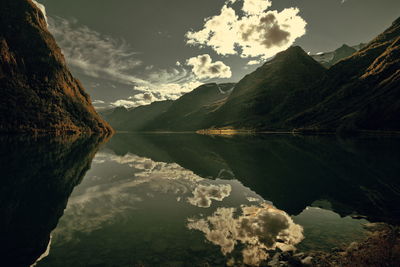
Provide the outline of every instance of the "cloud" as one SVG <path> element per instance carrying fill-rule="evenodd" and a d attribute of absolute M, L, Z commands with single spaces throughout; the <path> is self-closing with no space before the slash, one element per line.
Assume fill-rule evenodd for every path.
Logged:
<path fill-rule="evenodd" d="M 226 65 L 221 61 L 212 62 L 211 56 L 207 54 L 203 54 L 196 57 L 193 57 L 187 60 L 186 63 L 187 65 L 193 67 L 192 71 L 199 79 L 222 78 L 231 78 L 232 74 L 230 67 Z"/>
<path fill-rule="evenodd" d="M 101 100 L 95 100 L 91 103 L 95 105 L 96 104 L 105 104 L 105 102 Z"/>
<path fill-rule="evenodd" d="M 132 91 L 137 93 L 126 99 L 120 99 L 110 103 L 111 107 L 122 106 L 129 108 L 147 104 L 156 101 L 175 99 L 179 98 L 182 94 L 190 91 L 202 84 L 190 71 L 180 64 L 168 69 L 160 69 L 156 70 L 152 64 L 144 67 L 142 62 L 138 57 L 140 53 L 134 51 L 131 46 L 123 40 L 116 40 L 109 36 L 105 36 L 89 27 L 80 25 L 77 20 L 57 17 L 49 19 L 50 25 L 49 29 L 55 37 L 62 50 L 68 64 L 73 70 L 91 77 L 105 79 L 128 85 L 132 85 Z M 145 74 L 139 75 L 141 67 L 146 70 Z"/>
<path fill-rule="evenodd" d="M 252 60 L 248 62 L 247 65 L 255 65 L 263 63 L 262 62 L 258 60 Z"/>
<path fill-rule="evenodd" d="M 271 5 L 271 1 L 267 0 L 230 0 L 225 3 L 221 10 L 220 14 L 206 19 L 202 29 L 198 31 L 190 31 L 186 33 L 187 44 L 210 47 L 221 55 L 230 55 L 237 54 L 244 58 L 251 57 L 260 57 L 264 59 L 271 57 L 291 46 L 295 40 L 305 34 L 306 23 L 298 14 L 300 9 L 294 8 L 286 8 L 281 11 L 271 10 L 267 10 Z M 239 16 L 231 6 L 235 2 L 243 2 L 242 11 L 243 15 Z"/>
<path fill-rule="evenodd" d="M 206 218 L 196 219 L 189 219 L 187 227 L 194 230 L 198 230 L 204 233 L 207 240 L 216 245 L 220 246 L 222 252 L 225 256 L 233 252 L 236 246 L 241 249 L 242 259 L 237 259 L 237 266 L 244 264 L 253 266 L 257 266 L 264 260 L 268 258 L 268 250 L 272 250 L 279 248 L 284 251 L 293 250 L 295 245 L 299 243 L 303 240 L 303 228 L 299 225 L 294 223 L 290 216 L 283 211 L 279 210 L 268 204 L 265 203 L 260 206 L 241 206 L 241 216 L 235 216 L 236 208 L 218 208 L 214 214 Z M 237 246 L 240 241 L 241 245 Z"/>
<path fill-rule="evenodd" d="M 247 14 L 252 15 L 256 15 L 263 12 L 272 5 L 272 2 L 268 0 L 245 0 L 243 4 L 243 6 L 242 10 Z"/>
<path fill-rule="evenodd" d="M 56 39 L 70 67 L 91 77 L 108 79 L 129 85 L 139 83 L 146 83 L 146 81 L 131 74 L 137 66 L 143 65 L 141 60 L 137 59 L 137 52 L 133 51 L 131 47 L 123 40 L 118 41 L 108 36 L 104 36 L 86 26 L 79 25 L 77 20 L 72 19 L 68 20 L 60 17 L 51 17 L 49 20 L 49 29 Z"/>

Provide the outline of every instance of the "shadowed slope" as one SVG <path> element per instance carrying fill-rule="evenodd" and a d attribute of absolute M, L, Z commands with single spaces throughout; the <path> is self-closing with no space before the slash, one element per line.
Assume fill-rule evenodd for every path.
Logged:
<path fill-rule="evenodd" d="M 54 39 L 47 29 L 46 21 L 41 11 L 29 0 L 3 0 L 0 5 L 0 91 L 2 95 L 0 102 L 0 132 L 32 132 L 36 131 L 45 132 L 112 132 L 111 127 L 98 116 L 91 103 L 90 97 L 86 94 L 81 84 L 72 76 L 67 67 L 63 56 Z"/>

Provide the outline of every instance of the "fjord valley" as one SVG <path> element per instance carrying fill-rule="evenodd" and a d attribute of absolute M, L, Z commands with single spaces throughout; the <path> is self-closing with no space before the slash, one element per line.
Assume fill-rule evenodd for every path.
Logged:
<path fill-rule="evenodd" d="M 124 123 L 120 123 L 121 110 L 110 112 L 105 116 L 122 130 L 191 131 L 212 128 L 222 128 L 257 131 L 293 131 L 307 133 L 331 132 L 350 133 L 366 131 L 389 132 L 396 132 L 400 131 L 399 110 L 400 105 L 399 90 L 400 85 L 399 74 L 400 62 L 399 53 L 400 19 L 396 19 L 388 29 L 358 51 L 354 48 L 343 46 L 336 51 L 331 61 L 336 63 L 327 68 L 323 58 L 308 55 L 301 47 L 296 46 L 278 54 L 255 71 L 247 75 L 237 83 L 228 91 L 224 91 L 219 88 L 227 85 L 210 84 L 201 86 L 170 104 L 163 104 L 164 109 L 158 108 L 162 103 L 126 110 L 122 119 Z M 135 109 L 146 109 L 152 112 L 152 119 L 148 120 L 149 116 L 144 116 L 140 127 L 131 129 L 130 116 L 135 126 L 137 119 Z M 187 101 L 186 109 L 178 109 L 177 106 L 181 106 Z M 173 118 L 174 122 L 169 121 L 168 117 Z M 321 59 L 321 63 L 315 60 Z"/>
<path fill-rule="evenodd" d="M 362 267 L 400 266 L 400 33 L 399 2 L 395 0 L 371 1 L 360 0 L 302 1 L 278 0 L 137 0 L 103 1 L 1 0 L 0 8 L 0 266 L 11 267 L 202 267 L 207 266 L 218 267 Z"/>

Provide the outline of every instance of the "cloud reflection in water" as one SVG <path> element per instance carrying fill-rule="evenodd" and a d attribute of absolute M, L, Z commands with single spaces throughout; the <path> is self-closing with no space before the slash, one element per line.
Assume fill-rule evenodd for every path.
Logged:
<path fill-rule="evenodd" d="M 212 185 L 198 185 L 193 192 L 193 197 L 188 197 L 188 202 L 193 205 L 196 206 L 204 208 L 208 208 L 212 205 L 212 200 L 222 201 L 222 200 L 230 195 L 231 191 L 232 190 L 231 185 L 214 185 L 210 184 Z"/>
<path fill-rule="evenodd" d="M 267 259 L 268 255 L 267 251 L 278 248 L 284 251 L 296 249 L 293 247 L 304 239 L 303 232 L 303 228 L 299 225 L 294 223 L 290 216 L 283 211 L 279 210 L 268 204 L 265 203 L 260 206 L 241 206 L 241 216 L 235 216 L 236 208 L 219 208 L 210 217 L 197 219 L 193 218 L 189 219 L 187 227 L 190 229 L 198 230 L 204 233 L 207 240 L 216 245 L 220 246 L 222 253 L 227 256 L 234 251 L 239 242 L 245 247 L 242 251 L 243 263 L 249 265 L 259 265 L 262 261 Z"/>
<path fill-rule="evenodd" d="M 199 176 L 175 163 L 157 162 L 147 158 L 131 154 L 120 156 L 106 152 L 99 152 L 93 161 L 96 167 L 88 173 L 81 185 L 75 191 L 69 200 L 66 212 L 57 230 L 57 237 L 65 241 L 71 240 L 74 232 L 89 233 L 116 222 L 122 218 L 131 211 L 141 206 L 141 202 L 158 197 L 162 194 L 173 195 L 177 201 L 183 201 L 197 207 L 207 208 L 211 206 L 213 201 L 221 201 L 230 195 L 232 188 L 226 181 L 205 179 Z M 116 169 L 120 170 L 116 175 L 113 170 L 109 175 L 107 171 Z"/>
<path fill-rule="evenodd" d="M 121 222 L 127 222 L 134 218 L 133 214 L 143 214 L 144 207 L 151 207 L 157 210 L 156 214 L 161 218 L 168 209 L 158 210 L 158 205 L 152 206 L 160 201 L 167 204 L 162 207 L 175 207 L 171 200 L 179 202 L 187 208 L 181 213 L 177 213 L 176 224 L 187 230 L 199 230 L 205 234 L 205 239 L 220 247 L 223 255 L 232 258 L 227 262 L 233 264 L 242 263 L 250 265 L 257 265 L 268 257 L 268 250 L 278 248 L 285 250 L 290 250 L 303 239 L 303 230 L 301 226 L 294 224 L 291 218 L 284 212 L 275 208 L 236 180 L 208 179 L 199 176 L 175 163 L 156 162 L 150 159 L 131 154 L 120 156 L 105 151 L 97 153 L 94 162 L 95 166 L 89 173 L 71 197 L 64 217 L 54 233 L 58 245 L 79 243 L 82 236 L 96 235 L 96 230 L 107 229 Z M 132 224 L 127 230 L 135 232 L 136 225 Z M 157 238 L 149 243 L 158 244 Z M 217 206 L 214 202 L 220 202 Z"/>

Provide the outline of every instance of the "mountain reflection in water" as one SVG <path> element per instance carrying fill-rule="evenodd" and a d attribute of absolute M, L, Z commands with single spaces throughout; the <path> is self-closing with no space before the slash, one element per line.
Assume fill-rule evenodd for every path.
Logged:
<path fill-rule="evenodd" d="M 229 138 L 203 136 L 187 134 L 144 134 L 140 135 L 118 134 L 94 156 L 90 170 L 86 173 L 77 165 L 66 173 L 78 177 L 65 192 L 65 201 L 73 187 L 86 175 L 71 195 L 64 213 L 53 232 L 49 254 L 38 262 L 37 266 L 203 266 L 218 266 L 247 264 L 256 266 L 265 264 L 269 257 L 269 251 L 278 248 L 282 250 L 301 249 L 330 249 L 362 238 L 365 233 L 362 226 L 367 220 L 355 220 L 346 215 L 353 214 L 365 215 L 369 220 L 395 222 L 399 220 L 399 183 L 396 178 L 399 171 L 399 141 L 395 139 L 380 139 L 339 140 L 329 137 L 324 138 L 284 136 L 240 136 Z M 40 250 L 44 254 L 48 242 L 44 242 Z M 49 238 L 49 232 L 55 227 L 49 227 L 44 239 Z M 44 224 L 50 220 L 46 217 L 40 217 Z M 87 161 L 81 160 L 82 166 L 88 166 Z M 35 223 L 29 227 L 39 228 Z"/>
<path fill-rule="evenodd" d="M 50 241 L 50 233 L 56 226 L 66 206 L 67 201 L 73 189 L 81 180 L 87 171 L 100 143 L 104 139 L 100 137 L 80 138 L 73 136 L 60 138 L 39 137 L 35 138 L 23 136 L 12 137 L 8 136 L 0 136 L 0 172 L 2 178 L 0 182 L 0 234 L 1 238 L 0 251 L 1 266 L 28 266 L 34 263 L 39 257 L 47 255 Z"/>

